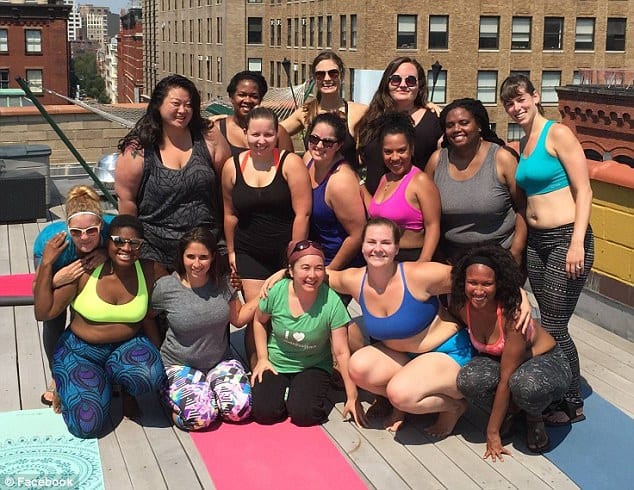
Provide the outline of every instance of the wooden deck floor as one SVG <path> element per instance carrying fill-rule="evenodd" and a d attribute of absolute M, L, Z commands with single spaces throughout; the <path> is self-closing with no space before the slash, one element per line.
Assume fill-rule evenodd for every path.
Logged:
<path fill-rule="evenodd" d="M 577 488 L 576 484 L 544 457 L 531 454 L 526 450 L 522 436 L 518 435 L 512 443 L 513 457 L 496 464 L 482 460 L 486 414 L 477 409 L 470 409 L 460 422 L 455 435 L 438 442 L 428 439 L 421 428 L 430 421 L 424 417 L 413 418 L 395 437 L 379 427 L 362 429 L 341 420 L 341 393 L 332 392 L 333 407 L 330 419 L 323 428 L 356 469 L 370 489 L 428 488 L 474 489 L 481 488 Z M 144 414 L 140 424 L 122 418 L 119 404 L 114 402 L 111 418 L 113 428 L 99 442 L 106 489 L 215 488 L 188 434 L 173 428 L 153 396 L 148 396 L 142 402 Z M 0 307 L 0 411 L 41 408 L 40 396 L 50 378 L 41 341 L 41 324 L 35 321 L 31 306 Z M 570 328 L 580 353 L 583 375 L 594 391 L 634 418 L 634 344 L 576 316 Z M 0 275 L 33 272 L 32 246 L 37 233 L 46 223 L 0 224 Z M 352 316 L 359 315 L 354 304 L 351 308 Z M 61 208 L 53 208 L 59 216 Z"/>

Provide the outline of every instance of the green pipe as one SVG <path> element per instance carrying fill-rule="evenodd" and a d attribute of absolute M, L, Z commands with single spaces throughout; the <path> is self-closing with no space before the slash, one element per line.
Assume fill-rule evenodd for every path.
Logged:
<path fill-rule="evenodd" d="M 31 91 L 26 81 L 20 77 L 16 78 L 16 80 L 26 95 L 40 112 L 44 118 L 49 124 L 88 174 L 109 202 L 113 205 L 115 209 L 118 209 L 118 205 L 117 201 L 96 175 L 66 136 L 65 134 L 53 119 Z"/>

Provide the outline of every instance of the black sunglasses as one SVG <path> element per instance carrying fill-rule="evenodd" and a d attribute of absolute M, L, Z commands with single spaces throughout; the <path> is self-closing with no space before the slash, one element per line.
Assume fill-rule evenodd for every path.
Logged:
<path fill-rule="evenodd" d="M 131 250 L 136 250 L 140 249 L 144 241 L 145 240 L 137 238 L 127 239 L 120 236 L 110 236 L 110 238 L 117 249 L 123 248 L 125 244 L 129 245 Z"/>
<path fill-rule="evenodd" d="M 410 88 L 417 86 L 419 80 L 415 76 L 411 75 L 407 75 L 404 79 L 406 86 Z M 402 76 L 398 74 L 392 74 L 388 79 L 390 85 L 395 86 L 400 86 L 403 80 Z"/>
<path fill-rule="evenodd" d="M 332 70 L 322 71 L 324 70 L 316 71 L 314 73 L 314 77 L 317 81 L 321 81 L 320 82 L 324 80 L 326 75 L 327 74 L 331 80 L 338 80 L 340 75 L 340 73 L 338 69 L 330 69 Z"/>
<path fill-rule="evenodd" d="M 301 240 L 296 244 L 291 253 L 294 253 L 302 251 L 307 249 L 311 247 L 311 246 L 319 250 L 322 250 L 322 245 L 318 242 L 310 240 Z"/>
<path fill-rule="evenodd" d="M 309 145 L 316 146 L 321 142 L 324 148 L 328 149 L 333 147 L 339 141 L 335 139 L 325 138 L 321 138 L 316 135 L 312 134 L 308 136 L 308 141 Z"/>

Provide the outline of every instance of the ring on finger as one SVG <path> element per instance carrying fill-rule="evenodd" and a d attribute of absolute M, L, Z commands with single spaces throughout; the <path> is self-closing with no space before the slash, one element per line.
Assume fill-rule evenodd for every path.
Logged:
<path fill-rule="evenodd" d="M 577 264 L 576 269 L 581 270 L 583 268 L 582 265 L 578 265 Z"/>

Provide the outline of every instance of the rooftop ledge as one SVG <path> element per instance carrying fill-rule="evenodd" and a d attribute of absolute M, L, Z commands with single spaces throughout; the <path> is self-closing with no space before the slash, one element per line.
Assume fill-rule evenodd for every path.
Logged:
<path fill-rule="evenodd" d="M 587 160 L 589 175 L 591 179 L 627 188 L 634 189 L 634 169 L 628 165 L 611 160 L 600 162 L 591 160 Z"/>

